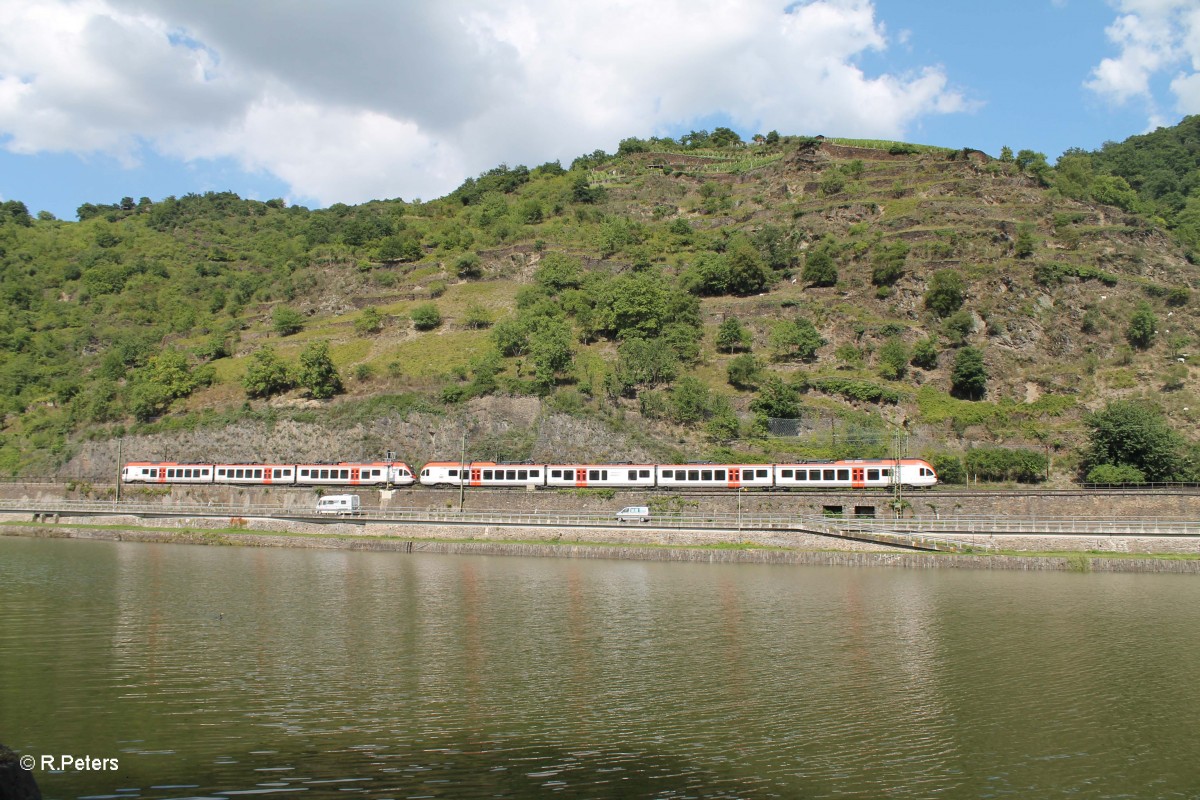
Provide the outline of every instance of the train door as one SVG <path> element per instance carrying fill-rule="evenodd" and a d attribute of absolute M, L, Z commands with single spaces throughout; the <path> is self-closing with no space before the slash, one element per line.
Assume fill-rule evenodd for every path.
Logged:
<path fill-rule="evenodd" d="M 851 477 L 852 487 L 855 488 L 860 489 L 865 487 L 865 483 L 864 468 L 860 467 L 854 467 L 851 471 Z"/>
<path fill-rule="evenodd" d="M 262 471 L 263 475 L 263 483 L 269 486 L 272 482 L 273 469 L 269 466 L 264 466 Z"/>
<path fill-rule="evenodd" d="M 360 480 L 360 468 L 352 467 L 350 470 L 350 483 L 355 485 L 359 484 Z"/>
<path fill-rule="evenodd" d="M 728 477 L 728 488 L 738 488 L 741 486 L 740 475 L 740 467 L 730 467 Z"/>
<path fill-rule="evenodd" d="M 470 478 L 469 485 L 474 486 L 481 486 L 482 484 L 481 468 L 474 466 L 470 467 Z"/>
<path fill-rule="evenodd" d="M 575 471 L 575 483 L 576 487 L 587 487 L 587 469 L 578 466 Z"/>

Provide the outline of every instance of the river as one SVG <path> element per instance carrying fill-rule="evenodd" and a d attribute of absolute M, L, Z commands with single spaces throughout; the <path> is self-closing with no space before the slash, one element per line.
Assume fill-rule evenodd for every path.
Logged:
<path fill-rule="evenodd" d="M 33 772 L 46 798 L 336 797 L 405 798 L 1200 798 L 1200 581 L 1190 576 L 660 563 L 188 546 L 0 537 L 0 742 L 40 761 Z M 92 769 L 60 768 L 62 755 L 95 759 Z"/>

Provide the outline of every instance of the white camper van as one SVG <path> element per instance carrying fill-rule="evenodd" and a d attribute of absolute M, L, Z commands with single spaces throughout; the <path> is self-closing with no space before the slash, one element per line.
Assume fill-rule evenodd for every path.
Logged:
<path fill-rule="evenodd" d="M 319 499 L 316 508 L 316 514 L 344 516 L 357 515 L 361 513 L 361 501 L 359 496 L 347 494 L 325 496 Z"/>
<path fill-rule="evenodd" d="M 617 522 L 635 521 L 650 522 L 650 509 L 646 506 L 629 506 L 623 508 L 615 514 Z"/>

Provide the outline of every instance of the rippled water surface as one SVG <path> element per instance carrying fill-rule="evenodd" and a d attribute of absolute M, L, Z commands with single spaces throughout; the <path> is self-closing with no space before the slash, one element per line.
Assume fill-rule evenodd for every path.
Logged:
<path fill-rule="evenodd" d="M 114 771 L 34 771 L 46 798 L 137 797 L 608 798 L 1200 798 L 1200 582 L 1195 577 L 673 564 L 176 546 L 0 538 L 0 741 L 23 754 L 117 758 Z"/>

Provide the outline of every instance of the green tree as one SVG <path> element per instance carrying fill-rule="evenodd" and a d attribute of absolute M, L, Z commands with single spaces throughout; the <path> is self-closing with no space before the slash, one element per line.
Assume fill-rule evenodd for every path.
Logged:
<path fill-rule="evenodd" d="M 560 320 L 545 320 L 531 334 L 529 340 L 529 359 L 534 366 L 536 381 L 540 388 L 547 389 L 553 385 L 556 374 L 566 370 L 571 365 L 574 355 L 572 330 L 569 324 Z"/>
<path fill-rule="evenodd" d="M 737 295 L 747 295 L 762 292 L 770 283 L 770 270 L 763 261 L 757 249 L 745 237 L 738 237 L 727 250 L 726 259 L 728 264 L 729 290 Z"/>
<path fill-rule="evenodd" d="M 297 381 L 300 386 L 306 390 L 310 397 L 317 399 L 326 399 L 343 392 L 343 384 L 329 354 L 329 342 L 321 340 L 309 343 L 300 354 Z"/>
<path fill-rule="evenodd" d="M 832 257 L 826 250 L 820 249 L 809 253 L 802 274 L 802 279 L 814 286 L 834 286 L 838 281 L 838 273 Z"/>
<path fill-rule="evenodd" d="M 248 397 L 267 397 L 288 390 L 294 385 L 291 373 L 286 363 L 282 361 L 270 346 L 262 346 L 253 354 L 242 381 Z"/>
<path fill-rule="evenodd" d="M 889 339 L 879 348 L 878 355 L 880 376 L 888 380 L 901 380 L 907 372 L 910 354 L 908 348 L 900 338 L 894 337 Z"/>
<path fill-rule="evenodd" d="M 751 390 L 757 388 L 762 374 L 762 366 L 759 360 L 751 354 L 747 353 L 733 358 L 727 366 L 727 379 L 730 385 L 743 390 Z"/>
<path fill-rule="evenodd" d="M 958 351 L 951 374 L 952 393 L 958 396 L 973 400 L 981 399 L 985 395 L 988 376 L 981 352 L 973 347 L 965 347 Z"/>
<path fill-rule="evenodd" d="M 1126 338 L 1133 346 L 1143 350 L 1152 346 L 1157 333 L 1158 322 L 1156 317 L 1148 303 L 1142 301 L 1136 308 L 1130 319 L 1130 323 L 1126 333 Z"/>
<path fill-rule="evenodd" d="M 961 274 L 953 270 L 938 270 L 932 277 L 924 297 L 924 305 L 940 317 L 947 317 L 960 308 L 964 301 L 965 283 Z"/>
<path fill-rule="evenodd" d="M 740 424 L 737 416 L 730 401 L 724 396 L 717 395 L 712 398 L 710 409 L 710 417 L 705 426 L 705 433 L 711 440 L 720 442 L 738 438 Z"/>
<path fill-rule="evenodd" d="M 304 326 L 304 317 L 298 312 L 288 306 L 276 306 L 272 311 L 272 327 L 277 334 L 282 337 L 292 335 L 301 331 Z"/>
<path fill-rule="evenodd" d="M 1150 481 L 1166 481 L 1191 479 L 1190 470 L 1184 460 L 1185 443 L 1182 437 L 1169 427 L 1160 409 L 1156 406 L 1141 402 L 1120 400 L 1109 402 L 1104 409 L 1085 418 L 1085 425 L 1088 430 L 1088 443 L 1081 461 L 1082 473 L 1087 475 L 1098 466 L 1132 467 L 1138 470 Z"/>
<path fill-rule="evenodd" d="M 443 320 L 440 312 L 435 303 L 425 303 L 417 306 L 412 309 L 410 316 L 414 326 L 418 330 L 425 331 L 434 329 L 441 325 Z"/>
<path fill-rule="evenodd" d="M 1027 223 L 1024 223 L 1018 226 L 1018 231 L 1014 247 L 1014 253 L 1017 258 L 1025 259 L 1033 255 L 1035 251 L 1035 243 L 1032 226 Z"/>
<path fill-rule="evenodd" d="M 464 326 L 471 329 L 479 329 L 488 328 L 492 323 L 492 318 L 490 313 L 485 307 L 478 303 L 472 303 L 466 309 L 463 321 Z"/>
<path fill-rule="evenodd" d="M 549 252 L 542 257 L 533 275 L 535 283 L 553 294 L 567 289 L 580 287 L 583 282 L 582 264 L 578 258 L 558 252 Z"/>
<path fill-rule="evenodd" d="M 930 462 L 936 472 L 939 483 L 952 484 L 966 484 L 966 473 L 961 459 L 957 456 L 943 453 L 939 453 L 930 458 Z"/>
<path fill-rule="evenodd" d="M 826 343 L 810 320 L 802 317 L 794 321 L 782 321 L 775 324 L 770 332 L 770 342 L 775 353 L 782 358 L 794 358 L 806 361 L 814 360 L 817 350 Z"/>
<path fill-rule="evenodd" d="M 796 390 L 777 375 L 771 373 L 764 380 L 755 397 L 750 404 L 750 408 L 759 418 L 760 425 L 765 426 L 767 419 L 772 418 L 794 419 L 799 417 L 800 413 L 799 399 Z"/>
<path fill-rule="evenodd" d="M 463 279 L 479 278 L 483 273 L 482 259 L 476 253 L 464 253 L 457 258 L 455 262 L 455 268 L 457 276 Z"/>
<path fill-rule="evenodd" d="M 736 317 L 729 317 L 722 322 L 717 331 L 715 343 L 718 350 L 723 352 L 732 353 L 736 351 L 749 349 L 752 341 L 751 334 Z"/>
<path fill-rule="evenodd" d="M 674 380 L 679 371 L 679 359 L 671 348 L 663 346 L 659 341 L 634 337 L 621 342 L 618 348 L 618 357 L 615 372 L 624 394 L 628 394 L 637 387 L 645 387 L 650 388 Z"/>
<path fill-rule="evenodd" d="M 688 375 L 683 377 L 673 385 L 669 392 L 671 407 L 671 416 L 677 422 L 686 424 L 700 421 L 707 418 L 709 414 L 712 400 L 710 391 L 706 385 L 696 377 Z"/>
<path fill-rule="evenodd" d="M 523 354 L 528 350 L 530 327 L 524 318 L 515 318 L 502 321 L 493 326 L 491 333 L 492 340 L 499 352 L 505 357 L 515 357 Z"/>
<path fill-rule="evenodd" d="M 381 331 L 383 327 L 383 317 L 375 307 L 367 307 L 360 314 L 354 322 L 355 331 L 358 336 L 363 337 L 372 335 Z"/>
<path fill-rule="evenodd" d="M 908 244 L 902 240 L 897 240 L 877 248 L 872 257 L 872 284 L 879 286 L 890 286 L 894 284 L 903 276 L 905 264 L 910 249 Z"/>

